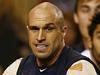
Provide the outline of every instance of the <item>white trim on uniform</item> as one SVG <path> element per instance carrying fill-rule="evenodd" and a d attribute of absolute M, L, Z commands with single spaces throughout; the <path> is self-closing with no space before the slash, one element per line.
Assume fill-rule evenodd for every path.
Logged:
<path fill-rule="evenodd" d="M 19 65 L 22 59 L 21 57 L 20 59 L 18 59 L 9 66 L 7 68 L 4 72 L 3 75 L 16 75 Z"/>

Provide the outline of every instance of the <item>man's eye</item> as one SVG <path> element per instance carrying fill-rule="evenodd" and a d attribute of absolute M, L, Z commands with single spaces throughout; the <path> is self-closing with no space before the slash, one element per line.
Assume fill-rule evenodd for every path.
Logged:
<path fill-rule="evenodd" d="M 90 8 L 88 6 L 84 5 L 80 7 L 80 10 L 85 13 L 85 12 L 89 12 L 90 10 Z"/>
<path fill-rule="evenodd" d="M 51 31 L 55 29 L 54 27 L 49 27 L 44 30 L 48 31 Z"/>
<path fill-rule="evenodd" d="M 100 35 L 98 35 L 97 38 L 100 39 Z"/>
<path fill-rule="evenodd" d="M 81 11 L 84 12 L 89 12 L 89 9 L 84 7 L 85 8 L 81 8 Z"/>
<path fill-rule="evenodd" d="M 100 5 L 96 8 L 96 12 L 100 12 Z"/>

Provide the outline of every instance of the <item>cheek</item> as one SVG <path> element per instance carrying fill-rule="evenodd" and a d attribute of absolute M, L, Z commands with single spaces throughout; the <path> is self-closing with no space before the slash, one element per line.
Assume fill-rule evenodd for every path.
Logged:
<path fill-rule="evenodd" d="M 78 17 L 79 23 L 85 25 L 89 25 L 90 21 L 89 20 L 89 14 L 79 14 Z"/>
<path fill-rule="evenodd" d="M 85 33 L 88 29 L 88 27 L 90 23 L 88 20 L 89 19 L 84 19 L 82 16 L 80 19 L 79 17 L 79 22 L 78 26 L 81 31 L 84 32 L 85 30 Z"/>
<path fill-rule="evenodd" d="M 93 44 L 95 46 L 93 46 L 95 50 L 95 54 L 96 53 L 100 55 L 100 40 L 98 40 L 94 39 Z"/>
<path fill-rule="evenodd" d="M 36 37 L 36 35 L 31 33 L 27 34 L 29 35 L 28 39 L 29 37 L 29 41 L 30 43 L 35 41 Z"/>
<path fill-rule="evenodd" d="M 62 34 L 58 33 L 54 33 L 56 34 L 48 35 L 47 41 L 48 40 L 51 44 L 52 42 L 52 46 L 53 45 L 61 43 L 61 41 L 63 38 Z"/>
<path fill-rule="evenodd" d="M 56 47 L 60 46 L 59 47 L 63 44 L 63 36 L 60 34 L 55 38 L 54 43 Z"/>

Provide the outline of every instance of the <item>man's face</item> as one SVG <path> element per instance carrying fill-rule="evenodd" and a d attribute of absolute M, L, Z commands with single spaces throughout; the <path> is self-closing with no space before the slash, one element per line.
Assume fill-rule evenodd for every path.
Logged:
<path fill-rule="evenodd" d="M 55 52 L 56 54 L 57 50 L 58 52 L 63 43 L 63 38 L 64 38 L 63 34 L 64 35 L 62 31 L 61 30 L 60 26 L 59 25 L 58 26 L 54 17 L 54 15 L 50 15 L 50 13 L 43 13 L 45 12 L 38 14 L 29 16 L 29 42 L 33 52 L 36 57 L 41 58 L 46 58 L 53 54 Z"/>
<path fill-rule="evenodd" d="M 98 63 L 100 63 L 100 26 L 99 24 L 96 28 L 96 29 L 93 34 L 92 43 L 92 54 Z"/>
<path fill-rule="evenodd" d="M 84 38 L 88 38 L 89 37 L 88 33 L 88 29 L 87 29 L 90 24 L 93 17 L 96 12 L 100 11 L 100 0 L 78 0 L 80 1 L 77 8 L 77 12 L 76 12 L 74 17 L 75 21 L 79 26 L 80 31 L 82 35 Z"/>

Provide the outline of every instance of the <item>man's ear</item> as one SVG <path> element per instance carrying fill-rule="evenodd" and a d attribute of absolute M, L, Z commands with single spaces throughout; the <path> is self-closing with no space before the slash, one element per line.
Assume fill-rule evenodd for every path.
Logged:
<path fill-rule="evenodd" d="M 68 27 L 69 26 L 65 25 L 63 27 L 64 36 L 65 36 L 67 31 Z"/>
<path fill-rule="evenodd" d="M 77 23 L 79 23 L 78 16 L 77 14 L 74 14 L 74 17 L 73 15 L 75 23 L 79 24 Z"/>

